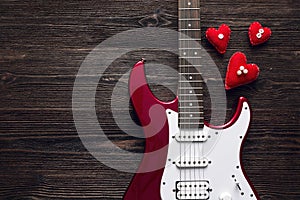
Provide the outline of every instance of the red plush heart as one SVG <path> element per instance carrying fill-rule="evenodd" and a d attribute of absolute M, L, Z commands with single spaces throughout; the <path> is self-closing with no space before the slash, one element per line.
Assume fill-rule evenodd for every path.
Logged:
<path fill-rule="evenodd" d="M 250 42 L 253 46 L 261 44 L 267 41 L 271 36 L 271 29 L 266 27 L 264 27 L 258 22 L 254 22 L 250 25 L 248 33 L 249 34 Z"/>
<path fill-rule="evenodd" d="M 226 51 L 230 38 L 231 31 L 229 27 L 225 24 L 222 24 L 219 28 L 218 30 L 214 28 L 208 28 L 206 32 L 206 37 L 210 43 L 214 46 L 219 53 L 224 54 Z"/>
<path fill-rule="evenodd" d="M 242 53 L 240 52 L 236 52 L 230 59 L 228 66 L 225 82 L 225 89 L 228 90 L 242 85 L 247 84 L 257 79 L 257 78 L 259 74 L 259 69 L 257 65 L 255 64 L 247 64 L 247 60 L 246 56 Z"/>

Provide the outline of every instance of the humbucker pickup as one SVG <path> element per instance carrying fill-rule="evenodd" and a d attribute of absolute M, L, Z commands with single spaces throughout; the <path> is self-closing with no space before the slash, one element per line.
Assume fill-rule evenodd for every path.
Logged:
<path fill-rule="evenodd" d="M 210 190 L 209 185 L 209 183 L 210 182 L 201 180 L 202 181 L 180 181 L 176 182 L 176 198 L 180 200 L 189 200 L 194 199 L 205 200 L 209 199 L 209 194 Z"/>

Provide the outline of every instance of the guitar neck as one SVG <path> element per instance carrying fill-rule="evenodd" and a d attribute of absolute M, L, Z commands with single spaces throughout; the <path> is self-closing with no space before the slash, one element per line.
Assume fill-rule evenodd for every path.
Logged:
<path fill-rule="evenodd" d="M 180 128 L 186 129 L 197 128 L 203 128 L 204 124 L 203 109 L 203 81 L 200 72 L 196 69 L 201 66 L 201 61 L 200 48 L 193 45 L 194 41 L 201 43 L 200 11 L 200 0 L 179 0 L 179 6 L 178 4 L 179 12 L 179 32 L 181 33 L 179 37 L 179 50 L 180 54 L 179 61 L 179 86 L 178 90 L 179 104 L 179 124 Z"/>

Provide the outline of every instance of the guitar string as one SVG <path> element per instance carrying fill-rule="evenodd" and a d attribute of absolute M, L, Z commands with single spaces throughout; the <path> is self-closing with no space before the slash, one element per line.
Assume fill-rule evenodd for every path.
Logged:
<path fill-rule="evenodd" d="M 185 147 L 185 156 L 186 164 L 188 165 L 189 160 L 191 151 L 191 149 L 188 142 L 185 143 L 187 147 Z M 188 113 L 188 116 L 184 116 L 188 118 L 188 123 L 187 130 L 185 130 L 186 141 L 187 140 L 188 140 L 189 131 L 191 130 L 191 120 Z M 186 30 L 186 35 L 189 35 L 190 31 L 188 26 L 186 25 L 190 22 L 186 20 L 184 26 L 187 31 Z M 187 179 L 185 180 L 190 180 L 191 174 L 191 170 L 190 172 L 189 168 L 185 168 L 185 171 L 187 171 Z M 190 42 L 186 41 L 187 45 L 187 49 L 185 50 L 186 54 L 186 57 L 190 57 L 189 52 L 189 43 Z M 187 79 L 189 83 L 190 77 L 190 69 L 188 65 L 187 67 L 188 74 Z M 190 102 L 190 95 L 186 95 L 187 102 Z M 184 193 L 186 194 L 190 193 L 188 192 L 189 188 L 187 186 L 186 189 L 187 191 Z M 188 90 L 191 88 L 187 89 L 186 88 L 185 94 L 188 94 Z M 186 12 L 184 17 L 188 16 Z M 185 59 L 185 64 L 188 64 L 186 60 Z"/>
<path fill-rule="evenodd" d="M 196 160 L 196 143 L 194 146 L 194 150 L 195 154 L 194 159 Z M 195 8 L 196 7 L 198 8 L 199 7 L 198 3 L 199 5 L 199 0 L 194 2 L 196 2 Z M 194 169 L 195 173 L 195 177 L 194 180 L 197 181 L 196 174 L 196 166 Z M 197 22 L 196 20 L 196 24 L 197 26 L 193 28 L 198 29 L 199 27 L 198 28 L 199 24 Z M 197 100 L 197 105 L 199 108 L 198 97 L 199 96 L 195 96 Z M 198 133 L 198 123 L 195 129 L 196 133 Z M 197 194 L 197 186 L 195 189 L 195 194 Z M 195 83 L 195 84 L 197 88 L 199 83 L 200 84 L 200 82 L 198 83 Z M 196 117 L 200 116 L 198 115 L 199 109 L 198 111 Z M 194 34 L 196 35 L 197 38 L 198 36 L 198 34 Z M 195 93 L 196 95 L 197 93 L 194 89 Z M 198 144 L 197 147 L 198 146 L 200 142 L 198 142 Z M 195 196 L 195 200 L 196 198 L 198 196 Z M 201 16 L 198 16 L 195 18 L 199 17 Z M 195 53 L 197 51 L 196 49 Z M 197 76 L 197 75 L 198 74 L 194 75 Z M 199 179 L 201 178 L 200 176 Z M 199 78 L 198 76 L 197 78 Z M 197 70 L 196 71 L 197 73 Z"/>
<path fill-rule="evenodd" d="M 182 163 L 181 153 L 182 151 L 182 142 L 181 144 L 180 140 L 182 137 L 182 133 L 181 116 L 182 110 L 184 109 L 182 104 L 183 102 L 181 101 L 182 95 L 181 95 L 183 87 L 182 86 L 182 74 L 180 73 L 179 76 L 179 110 L 181 113 L 179 112 L 179 139 L 180 145 L 179 143 L 180 148 L 179 157 L 179 162 Z M 183 47 L 182 42 L 183 41 L 179 40 L 179 48 L 180 46 L 179 53 L 180 51 L 179 55 L 181 58 L 182 54 L 182 53 L 180 49 Z M 179 72 L 181 72 L 182 72 L 182 60 L 183 59 L 179 58 Z M 182 180 L 182 170 L 179 169 L 180 173 L 180 184 Z M 179 30 L 182 25 L 182 23 L 179 19 Z M 179 8 L 181 8 L 181 1 L 179 0 Z M 179 9 L 179 17 L 180 19 L 181 12 Z M 179 37 L 180 39 L 180 35 L 179 33 Z M 183 188 L 178 188 L 181 189 Z"/>
<path fill-rule="evenodd" d="M 196 157 L 199 157 L 197 156 L 196 155 L 196 143 L 194 146 L 194 150 L 195 154 L 194 158 L 196 161 Z M 195 28 L 198 29 L 200 25 L 200 24 L 197 23 L 199 21 L 196 21 L 196 26 Z M 196 2 L 196 7 L 199 8 L 199 5 L 197 5 L 201 2 L 198 2 L 201 0 L 199 0 L 197 1 Z M 198 132 L 198 125 L 199 127 L 198 123 L 195 130 L 196 132 L 197 134 Z M 196 172 L 196 167 L 195 169 L 195 179 L 193 180 L 197 181 Z M 197 193 L 197 188 L 195 188 L 195 193 L 196 195 Z M 198 87 L 198 83 L 194 84 L 197 86 L 195 87 Z M 197 15 L 196 18 L 200 17 L 201 16 Z M 198 96 L 195 96 L 197 100 L 198 100 Z M 199 108 L 199 104 L 197 101 L 197 105 Z M 197 199 L 197 196 L 195 195 L 195 199 Z M 198 36 L 198 34 L 194 34 L 196 35 L 197 38 Z M 197 93 L 194 89 L 195 93 L 196 95 Z M 197 147 L 199 145 L 199 141 L 198 143 Z M 198 74 L 194 75 L 197 76 L 197 75 Z M 197 79 L 198 81 L 198 76 Z M 195 135 L 197 135 L 196 133 Z M 200 82 L 199 83 L 200 85 Z M 199 110 L 198 111 L 199 113 Z M 197 116 L 198 118 L 198 115 Z M 200 180 L 200 177 L 199 178 Z"/>
<path fill-rule="evenodd" d="M 186 161 L 186 155 L 185 157 L 186 149 L 186 144 L 187 143 L 183 142 L 184 146 L 183 144 L 183 150 L 182 155 L 183 153 L 183 165 Z M 185 137 L 186 133 L 186 129 L 185 125 L 186 127 L 185 121 L 184 114 L 182 115 L 183 117 L 183 121 L 184 125 L 182 126 L 184 127 L 183 132 L 183 137 Z M 187 176 L 185 168 L 183 168 L 184 172 L 184 178 L 185 182 L 187 180 Z M 187 96 L 186 95 L 184 95 L 184 104 L 186 104 L 187 100 Z M 181 26 L 183 27 L 184 31 L 184 34 L 187 34 L 187 29 L 185 29 L 184 30 L 185 26 Z M 183 17 L 185 17 L 186 14 L 186 10 L 182 12 L 184 13 Z M 185 190 L 184 194 L 186 194 L 187 193 L 186 188 L 187 190 L 186 186 L 184 189 Z M 187 56 L 185 54 L 185 53 L 183 53 L 183 57 Z M 183 59 L 183 64 L 185 64 L 185 59 Z M 186 89 L 184 89 L 184 94 L 185 94 L 186 94 Z M 184 69 L 183 71 L 185 72 L 185 67 L 182 69 Z M 183 45 L 185 48 L 185 44 Z M 184 48 L 184 52 L 186 51 Z M 183 76 L 184 78 L 186 77 L 184 76 Z M 183 106 L 186 107 L 186 105 Z M 184 21 L 183 24 L 184 25 Z M 182 42 L 184 43 L 186 42 Z M 186 109 L 185 107 L 184 109 Z M 184 6 L 185 8 L 185 5 Z"/>
<path fill-rule="evenodd" d="M 200 70 L 199 78 L 200 76 L 202 80 L 201 85 L 201 90 L 200 88 L 201 93 L 202 107 L 203 105 L 202 110 L 200 113 L 201 118 L 199 119 L 202 119 L 201 123 L 202 134 L 205 135 L 204 124 L 204 92 L 204 85 L 205 83 Z M 201 31 L 201 12 L 200 7 L 201 9 L 201 4 L 200 0 L 198 0 L 199 2 L 199 27 Z M 204 146 L 205 140 L 201 145 L 201 159 L 203 158 L 204 160 Z M 200 175 L 200 179 L 204 181 L 205 179 L 205 168 L 203 168 L 202 171 L 202 179 L 201 177 L 201 173 Z M 200 31 L 200 39 L 202 35 Z M 200 65 L 202 65 L 202 61 L 201 60 Z M 207 160 L 206 162 L 208 162 Z M 200 42 L 201 44 L 201 41 Z"/>
<path fill-rule="evenodd" d="M 203 146 L 201 142 L 199 142 L 199 160 L 203 159 L 203 152 L 202 150 Z M 199 20 L 198 24 L 199 23 L 197 28 L 201 29 L 201 23 L 200 16 L 201 18 L 200 12 L 200 0 L 197 1 L 199 9 Z M 200 168 L 199 172 L 200 172 L 199 178 L 200 182 L 202 180 L 201 175 L 202 168 Z M 200 112 L 201 108 L 198 109 L 200 109 L 199 112 L 200 120 L 198 121 L 200 121 L 202 116 L 201 115 L 202 113 Z M 203 88 L 203 84 L 201 82 L 199 83 L 200 87 L 201 88 Z M 203 94 L 203 91 L 204 90 L 200 89 L 200 93 Z M 202 79 L 201 75 L 199 73 L 199 79 Z M 200 33 L 200 37 L 198 38 L 201 38 L 201 30 Z M 199 127 L 199 133 L 200 133 L 201 130 Z M 199 63 L 201 66 L 201 59 Z M 204 96 L 200 96 L 199 98 L 203 97 Z M 198 183 L 201 184 L 201 183 L 202 182 Z M 201 134 L 200 134 L 199 135 L 201 136 Z M 202 98 L 201 100 L 203 100 Z M 203 178 L 204 180 L 204 177 Z"/>
<path fill-rule="evenodd" d="M 187 101 L 186 90 L 186 85 L 184 85 L 183 94 L 184 94 L 182 98 L 183 100 L 184 111 L 181 115 L 182 121 L 182 125 L 183 137 L 180 139 L 185 140 L 186 130 L 186 122 L 184 117 L 186 113 L 188 108 L 186 108 Z M 186 57 L 185 50 L 186 52 L 186 41 L 184 40 L 182 40 L 183 52 L 181 52 L 182 54 L 182 65 L 183 63 L 182 70 L 184 74 L 182 75 L 184 82 L 183 84 L 186 84 L 186 79 L 185 75 L 186 70 L 185 65 L 186 61 L 184 57 Z M 183 140 L 183 150 L 180 154 L 182 157 L 183 155 L 183 166 L 186 161 L 185 150 L 186 152 L 186 144 Z M 188 32 L 184 25 L 185 25 L 185 21 L 182 21 L 181 24 L 180 28 L 182 29 L 184 34 L 187 34 Z M 182 169 L 184 173 L 184 181 L 188 180 L 187 179 L 186 170 L 187 169 L 183 168 Z M 185 18 L 187 10 L 182 10 L 180 14 Z M 186 8 L 186 0 L 184 0 L 183 5 L 184 8 Z M 184 187 L 184 194 L 188 193 L 186 191 L 186 189 L 188 188 Z"/>
<path fill-rule="evenodd" d="M 185 162 L 187 163 L 188 161 L 190 150 L 188 142 L 185 142 L 185 146 L 184 151 Z M 190 120 L 188 117 L 188 123 L 185 131 L 184 133 L 187 141 L 187 135 L 189 134 L 190 126 Z M 185 168 L 186 176 L 186 180 L 189 180 L 190 174 L 190 170 L 187 168 Z M 186 54 L 186 57 L 188 57 L 190 56 L 188 51 L 189 47 L 189 43 L 190 42 L 186 41 L 187 45 L 187 50 L 185 50 Z M 186 79 L 189 80 L 189 74 L 190 76 L 189 70 L 189 66 L 186 66 L 185 68 L 185 72 L 188 72 L 188 77 L 187 75 Z M 185 21 L 184 28 L 186 28 L 186 35 L 189 35 L 189 29 L 190 28 L 186 27 L 187 21 Z M 184 100 L 187 102 L 189 102 L 190 97 L 187 95 L 185 95 L 186 99 Z M 186 18 L 188 10 L 185 10 L 184 15 L 185 19 Z M 187 94 L 187 90 L 189 89 L 185 89 L 185 94 Z M 186 60 L 185 59 L 185 64 L 188 64 Z M 188 191 L 186 191 L 185 194 L 188 194 Z M 188 190 L 187 186 L 186 189 L 187 190 Z M 187 150 L 188 147 L 188 152 Z"/>
<path fill-rule="evenodd" d="M 192 122 L 191 111 L 188 115 L 189 123 L 189 128 L 187 132 L 188 134 L 189 137 L 192 131 Z M 187 156 L 188 158 L 188 162 L 190 162 L 192 155 L 191 156 L 192 150 L 191 146 L 193 144 L 188 143 L 189 155 Z M 189 32 L 188 36 L 190 37 L 191 33 L 191 31 L 189 29 L 192 27 L 188 25 L 192 23 L 188 20 L 187 21 L 186 25 Z M 188 46 L 187 44 L 188 50 L 187 48 L 188 56 L 189 57 L 191 57 L 190 44 L 188 40 L 187 42 Z M 187 67 L 188 71 L 188 79 L 192 82 L 191 78 L 190 80 L 191 74 L 189 62 Z M 192 174 L 192 170 L 189 168 L 187 168 L 189 173 L 189 180 L 191 180 Z M 188 101 L 191 102 L 191 95 L 188 95 Z M 190 85 L 190 91 L 192 88 L 191 83 Z M 191 187 L 189 193 L 191 194 Z M 187 13 L 186 16 L 188 16 Z M 187 140 L 189 140 L 188 138 Z M 190 12 L 189 13 L 190 15 Z M 187 92 L 188 94 L 188 91 Z M 189 166 L 189 163 L 188 164 Z"/>

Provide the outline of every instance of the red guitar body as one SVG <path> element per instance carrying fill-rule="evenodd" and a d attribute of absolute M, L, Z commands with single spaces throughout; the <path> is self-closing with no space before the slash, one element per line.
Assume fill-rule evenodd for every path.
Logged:
<path fill-rule="evenodd" d="M 147 128 L 144 132 L 146 140 L 145 149 L 145 153 L 156 151 L 162 149 L 168 144 L 169 130 L 167 119 L 165 113 L 166 109 L 178 110 L 178 102 L 177 97 L 174 101 L 165 103 L 159 100 L 154 96 L 149 87 L 146 80 L 143 61 L 139 61 L 133 68 L 130 76 L 129 85 L 129 90 L 132 103 L 142 126 Z M 136 173 L 124 197 L 124 200 L 161 200 L 160 193 L 160 184 L 164 169 L 164 167 L 155 171 L 144 173 Z M 149 156 L 145 155 L 141 163 L 139 171 L 144 170 L 142 168 L 149 164 L 150 165 L 157 163 L 163 164 L 166 161 L 167 151 L 166 149 L 159 158 L 152 158 Z M 154 123 L 149 116 L 149 109 L 155 105 L 160 105 L 165 109 L 158 113 L 154 113 L 159 118 L 164 117 L 166 118 L 160 121 L 164 121 L 164 124 L 158 123 Z"/>
<path fill-rule="evenodd" d="M 161 200 L 161 183 L 167 170 L 164 171 L 168 155 L 169 134 L 172 138 L 173 130 L 170 134 L 166 110 L 168 109 L 178 113 L 178 98 L 170 102 L 162 102 L 155 97 L 148 86 L 145 75 L 144 66 L 144 61 L 139 61 L 132 70 L 129 82 L 129 91 L 134 108 L 143 127 L 146 140 L 145 149 L 145 153 L 138 171 L 133 178 L 124 196 L 124 200 Z M 220 130 L 220 132 L 228 130 L 228 132 L 224 132 L 223 139 L 228 139 L 228 141 L 220 141 L 219 146 L 221 146 L 211 157 L 213 161 L 212 165 L 206 169 L 211 178 L 211 184 L 215 193 L 211 193 L 209 199 L 218 200 L 216 199 L 249 199 L 258 200 L 259 198 L 252 185 L 247 177 L 241 162 L 241 150 L 233 151 L 227 154 L 222 155 L 226 150 L 230 149 L 226 143 L 235 144 L 236 148 L 241 147 L 247 134 L 247 130 L 250 122 L 250 109 L 245 98 L 240 98 L 237 110 L 230 122 L 220 127 L 213 127 L 207 124 L 205 126 L 209 129 Z M 218 178 L 227 173 L 221 166 L 218 160 L 219 155 L 222 157 L 229 155 L 235 157 L 235 161 L 229 162 L 228 166 L 233 162 L 240 162 L 241 170 L 237 172 L 236 167 L 232 167 L 233 171 L 221 178 L 227 181 L 222 184 Z M 176 180 L 176 175 L 171 173 L 165 181 L 175 185 Z M 165 195 L 164 200 L 169 200 L 177 198 L 168 192 L 163 195 Z M 240 183 L 235 183 L 232 179 L 232 174 L 238 175 Z M 222 188 L 226 188 L 230 193 L 222 193 Z M 161 151 L 157 154 L 150 154 L 156 151 Z M 240 136 L 242 129 L 244 133 L 243 137 Z M 244 196 L 244 192 L 240 192 L 239 189 L 246 191 Z M 235 198 L 228 198 L 230 194 Z M 213 168 L 215 171 L 208 171 Z M 174 192 L 171 189 L 170 193 Z M 166 187 L 169 186 L 167 182 Z"/>

